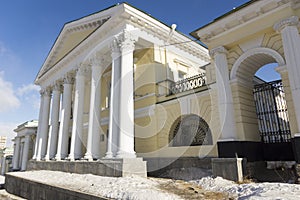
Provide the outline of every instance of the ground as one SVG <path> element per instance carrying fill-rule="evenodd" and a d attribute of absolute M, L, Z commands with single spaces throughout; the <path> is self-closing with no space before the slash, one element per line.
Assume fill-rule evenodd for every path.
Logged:
<path fill-rule="evenodd" d="M 13 172 L 14 175 L 52 185 L 59 186 L 100 196 L 115 199 L 132 199 L 136 200 L 140 199 L 144 200 L 151 199 L 177 200 L 182 199 L 265 199 L 289 199 L 294 200 L 299 199 L 300 195 L 300 185 L 295 184 L 273 183 L 251 183 L 240 184 L 217 177 L 207 176 L 194 180 L 179 180 L 164 178 L 154 178 L 150 177 L 146 178 L 135 176 L 121 178 L 105 177 L 97 176 L 89 174 L 75 174 L 62 172 L 46 171 Z M 19 199 L 7 194 L 4 190 L 0 190 L 0 199 Z"/>

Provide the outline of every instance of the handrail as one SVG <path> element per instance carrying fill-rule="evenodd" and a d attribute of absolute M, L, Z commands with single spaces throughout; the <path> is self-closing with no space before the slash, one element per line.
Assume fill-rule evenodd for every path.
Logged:
<path fill-rule="evenodd" d="M 192 77 L 187 78 L 176 82 L 171 85 L 171 90 L 172 94 L 175 94 L 183 92 L 194 89 L 199 88 L 205 85 L 206 81 L 206 78 L 205 73 L 201 73 L 201 74 L 196 75 Z"/>

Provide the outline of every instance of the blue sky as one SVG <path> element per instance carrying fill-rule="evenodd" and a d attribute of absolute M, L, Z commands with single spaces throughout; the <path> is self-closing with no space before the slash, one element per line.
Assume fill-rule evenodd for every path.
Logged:
<path fill-rule="evenodd" d="M 39 88 L 33 84 L 35 78 L 47 55 L 64 24 L 65 23 L 104 9 L 122 1 L 108 0 L 8 0 L 1 1 L 0 12 L 0 118 L 0 135 L 8 135 L 13 138 L 14 134 L 13 130 L 18 125 L 26 121 L 34 119 L 38 119 L 39 105 Z M 128 0 L 127 2 L 169 25 L 176 23 L 179 31 L 187 35 L 196 29 L 210 22 L 214 19 L 238 6 L 247 2 L 247 0 L 152 0 Z"/>

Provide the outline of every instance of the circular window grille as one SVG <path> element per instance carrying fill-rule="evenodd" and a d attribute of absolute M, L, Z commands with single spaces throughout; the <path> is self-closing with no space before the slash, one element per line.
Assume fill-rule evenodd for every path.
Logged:
<path fill-rule="evenodd" d="M 203 119 L 196 115 L 189 115 L 184 117 L 180 120 L 179 121 L 177 120 L 173 126 L 175 125 L 175 127 L 170 141 L 173 146 L 191 146 L 204 145 L 208 145 L 212 144 L 212 141 L 211 132 L 208 125 Z"/>

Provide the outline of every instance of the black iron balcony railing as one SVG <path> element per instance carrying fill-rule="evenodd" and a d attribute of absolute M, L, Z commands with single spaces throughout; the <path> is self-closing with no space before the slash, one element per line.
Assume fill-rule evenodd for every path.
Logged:
<path fill-rule="evenodd" d="M 171 85 L 171 92 L 172 94 L 176 94 L 187 91 L 202 87 L 203 86 L 204 86 L 206 82 L 206 78 L 205 73 L 202 73 L 195 76 L 184 79 L 176 82 Z"/>

